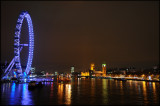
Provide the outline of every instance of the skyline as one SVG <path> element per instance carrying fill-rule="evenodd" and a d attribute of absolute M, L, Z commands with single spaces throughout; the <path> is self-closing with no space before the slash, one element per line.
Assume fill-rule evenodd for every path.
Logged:
<path fill-rule="evenodd" d="M 21 2 L 17 1 L 1 1 L 1 62 L 4 63 L 5 61 L 10 62 L 14 55 L 13 53 L 14 31 L 19 13 L 23 10 L 27 10 L 31 16 L 33 22 L 33 26 L 35 37 L 35 44 L 32 67 L 36 67 L 36 69 L 41 70 L 45 69 L 50 70 L 56 70 L 58 71 L 70 69 L 71 66 L 82 68 L 86 68 L 90 66 L 90 63 L 95 63 L 95 66 L 100 67 L 102 63 L 106 63 L 107 67 L 125 67 L 129 66 L 138 67 L 151 67 L 159 64 L 159 10 L 159 6 L 158 1 L 149 1 L 145 2 L 139 1 L 138 2 L 134 1 L 121 2 L 115 1 L 111 2 L 97 1 L 79 1 L 75 2 L 69 1 L 70 2 L 59 1 L 61 2 L 55 1 L 54 2 L 48 1 L 47 2 L 41 1 L 37 2 L 33 1 L 25 1 Z M 24 21 L 22 26 L 21 39 L 22 42 L 27 42 L 28 33 L 26 29 L 27 29 L 26 21 Z M 27 50 L 25 47 L 22 51 L 21 61 L 25 63 L 24 61 L 28 58 L 27 54 Z"/>

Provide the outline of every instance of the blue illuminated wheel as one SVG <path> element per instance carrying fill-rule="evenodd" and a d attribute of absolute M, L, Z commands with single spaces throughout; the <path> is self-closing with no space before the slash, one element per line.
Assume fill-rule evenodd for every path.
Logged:
<path fill-rule="evenodd" d="M 14 54 L 15 58 L 14 59 L 16 68 L 18 73 L 21 74 L 22 74 L 22 70 L 20 58 L 20 53 L 23 47 L 23 46 L 27 46 L 29 47 L 28 58 L 27 64 L 26 66 L 25 73 L 28 74 L 31 68 L 33 56 L 34 44 L 34 35 L 32 21 L 30 16 L 28 12 L 26 11 L 22 11 L 19 16 L 17 21 L 15 30 L 14 43 Z M 22 27 L 23 20 L 24 18 L 26 19 L 28 24 L 29 38 L 29 44 L 20 44 L 21 26 Z"/>

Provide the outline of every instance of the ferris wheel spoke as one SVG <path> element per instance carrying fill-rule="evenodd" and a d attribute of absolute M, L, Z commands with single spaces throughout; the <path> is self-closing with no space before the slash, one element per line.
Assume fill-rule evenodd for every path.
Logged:
<path fill-rule="evenodd" d="M 20 44 L 20 46 L 28 46 L 28 44 Z"/>
<path fill-rule="evenodd" d="M 34 45 L 34 38 L 33 27 L 31 18 L 27 11 L 22 11 L 19 16 L 17 22 L 15 30 L 14 43 L 14 53 L 16 58 L 15 59 L 15 63 L 17 70 L 20 70 L 22 74 L 22 70 L 20 58 L 20 53 L 24 46 L 27 47 L 25 46 L 29 47 L 29 52 L 27 53 L 29 53 L 28 57 L 28 61 L 26 65 L 25 73 L 27 73 L 28 74 L 30 70 L 32 62 Z M 20 37 L 21 29 L 24 17 L 26 19 L 28 24 L 29 38 L 29 44 L 20 44 Z"/>

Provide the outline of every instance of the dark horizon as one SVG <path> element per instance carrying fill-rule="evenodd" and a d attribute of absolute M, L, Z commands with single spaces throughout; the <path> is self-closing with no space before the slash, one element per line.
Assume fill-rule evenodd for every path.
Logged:
<path fill-rule="evenodd" d="M 59 1 L 13 1 L 1 1 L 1 63 L 4 63 L 5 61 L 10 62 L 14 55 L 13 42 L 14 44 L 14 31 L 19 13 L 23 10 L 28 11 L 31 16 L 33 24 L 35 43 L 33 62 L 32 67 L 36 67 L 36 71 L 43 71 L 48 70 L 49 72 L 60 71 L 70 71 L 70 66 L 75 66 L 75 70 L 81 71 L 90 67 L 90 63 L 95 63 L 95 66 L 100 70 L 102 62 L 107 64 L 107 68 L 116 67 L 125 67 L 148 68 L 152 67 L 159 64 L 159 1 Z M 28 35 L 26 21 L 23 21 L 21 36 L 21 42 L 26 43 L 28 39 Z M 22 65 L 26 64 L 27 56 L 27 49 L 23 49 L 21 57 Z"/>

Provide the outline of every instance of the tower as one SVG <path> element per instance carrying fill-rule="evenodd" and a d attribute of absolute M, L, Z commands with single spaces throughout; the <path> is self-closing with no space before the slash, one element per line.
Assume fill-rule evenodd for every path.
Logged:
<path fill-rule="evenodd" d="M 102 64 L 102 71 L 105 76 L 106 74 L 106 64 Z"/>
<path fill-rule="evenodd" d="M 94 63 L 91 63 L 90 70 L 95 71 L 95 67 Z"/>
<path fill-rule="evenodd" d="M 74 67 L 71 67 L 71 73 L 74 73 Z"/>

